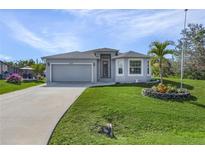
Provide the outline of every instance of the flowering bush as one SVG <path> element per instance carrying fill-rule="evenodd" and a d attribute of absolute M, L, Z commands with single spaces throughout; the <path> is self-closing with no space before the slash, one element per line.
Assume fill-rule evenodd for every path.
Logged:
<path fill-rule="evenodd" d="M 10 75 L 6 78 L 6 80 L 7 82 L 17 84 L 21 84 L 22 79 L 20 75 L 15 73 L 14 73 Z"/>
<path fill-rule="evenodd" d="M 166 93 L 168 88 L 168 87 L 161 83 L 156 86 L 153 86 L 152 89 L 158 92 L 162 93 Z"/>
<path fill-rule="evenodd" d="M 158 86 L 153 86 L 152 89 L 153 90 L 157 92 L 164 93 L 179 93 L 179 89 L 178 89 L 174 86 L 169 85 L 167 86 L 163 84 L 159 83 L 161 84 L 156 85 Z"/>

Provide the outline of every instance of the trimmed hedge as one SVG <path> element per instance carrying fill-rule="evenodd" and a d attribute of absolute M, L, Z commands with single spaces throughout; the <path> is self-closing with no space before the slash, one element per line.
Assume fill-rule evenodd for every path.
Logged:
<path fill-rule="evenodd" d="M 179 93 L 161 93 L 156 91 L 151 88 L 146 88 L 142 90 L 142 95 L 156 98 L 170 100 L 168 99 L 175 100 L 185 100 L 190 98 L 191 96 L 190 92 L 188 90 L 184 89 L 183 88 L 183 92 Z"/>

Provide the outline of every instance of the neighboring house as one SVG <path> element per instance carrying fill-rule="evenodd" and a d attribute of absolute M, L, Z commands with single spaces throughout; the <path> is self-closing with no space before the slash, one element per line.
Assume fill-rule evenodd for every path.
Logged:
<path fill-rule="evenodd" d="M 120 54 L 119 50 L 108 48 L 101 48 L 82 52 L 77 51 L 43 57 L 42 58 L 46 63 L 46 76 L 48 82 L 90 82 L 94 83 L 99 82 L 120 82 L 124 83 L 141 82 L 145 82 L 150 80 L 151 78 L 150 57 L 146 55 L 136 52 L 132 51 L 121 53 Z"/>
<path fill-rule="evenodd" d="M 15 67 L 13 67 L 0 60 L 0 79 L 3 79 L 1 78 L 5 79 L 9 74 L 14 73 L 18 73 L 19 71 L 19 69 Z"/>
<path fill-rule="evenodd" d="M 20 75 L 22 76 L 23 80 L 31 80 L 29 81 L 33 80 L 36 80 L 34 73 L 34 69 L 33 68 L 29 66 L 25 66 L 25 67 L 20 68 Z"/>
<path fill-rule="evenodd" d="M 9 73 L 8 70 L 9 72 L 9 65 L 2 61 L 0 61 L 0 79 L 5 79 Z"/>
<path fill-rule="evenodd" d="M 8 64 L 7 64 L 2 61 L 0 61 L 0 74 L 3 74 L 4 72 L 8 72 Z"/>

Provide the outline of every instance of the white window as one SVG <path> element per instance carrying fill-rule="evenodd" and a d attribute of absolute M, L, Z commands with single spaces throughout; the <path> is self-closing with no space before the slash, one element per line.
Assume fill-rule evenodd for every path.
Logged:
<path fill-rule="evenodd" d="M 129 75 L 142 75 L 143 74 L 142 70 L 143 72 L 142 68 L 143 68 L 142 64 L 143 66 L 142 61 L 141 59 L 130 59 L 129 62 L 128 67 Z"/>
<path fill-rule="evenodd" d="M 150 62 L 151 61 L 147 60 L 147 75 L 150 75 L 151 74 L 150 69 Z"/>
<path fill-rule="evenodd" d="M 116 62 L 116 66 L 117 66 L 116 70 L 116 74 L 119 75 L 124 75 L 124 60 L 120 59 L 117 59 Z"/>

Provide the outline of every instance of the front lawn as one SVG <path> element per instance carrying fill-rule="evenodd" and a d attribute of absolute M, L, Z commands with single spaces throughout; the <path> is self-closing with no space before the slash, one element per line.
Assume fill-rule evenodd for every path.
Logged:
<path fill-rule="evenodd" d="M 205 144 L 205 81 L 195 80 L 185 80 L 186 87 L 191 91 L 194 99 L 190 101 L 181 102 L 165 101 L 147 97 L 141 95 L 141 91 L 143 87 L 149 87 L 152 85 L 127 85 L 129 84 L 88 88 L 77 100 L 65 114 L 58 124 L 53 133 L 49 142 L 49 144 Z M 116 138 L 112 139 L 98 133 L 98 126 L 107 124 L 109 120 L 112 122 L 114 131 Z M 178 80 L 176 79 L 170 79 L 165 82 L 179 85 Z"/>
<path fill-rule="evenodd" d="M 2 94 L 14 91 L 23 89 L 34 86 L 41 84 L 45 83 L 43 82 L 45 81 L 38 81 L 22 82 L 20 85 L 16 84 L 8 83 L 4 80 L 0 80 L 0 94 Z"/>

